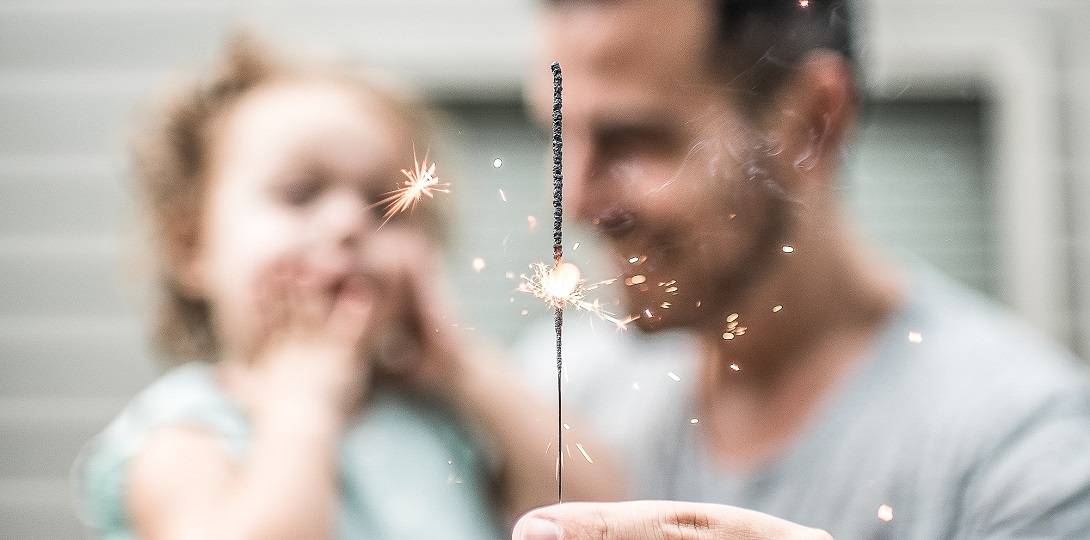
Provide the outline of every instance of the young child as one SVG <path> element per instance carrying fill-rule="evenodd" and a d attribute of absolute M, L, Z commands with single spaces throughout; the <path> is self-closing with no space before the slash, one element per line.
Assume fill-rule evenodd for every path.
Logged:
<path fill-rule="evenodd" d="M 555 465 L 547 448 L 555 432 L 555 410 L 520 393 L 494 355 L 470 348 L 438 308 L 429 265 L 436 248 L 424 205 L 385 220 L 382 197 L 401 182 L 423 144 L 420 118 L 401 101 L 337 70 L 286 64 L 245 37 L 234 39 L 213 80 L 189 87 L 169 101 L 138 141 L 136 171 L 158 250 L 162 291 L 157 342 L 172 360 L 204 359 L 176 366 L 136 397 L 106 430 L 87 445 L 75 469 L 81 511 L 103 537 L 223 539 L 269 538 L 476 539 L 499 537 L 503 522 L 530 508 L 555 501 Z M 610 499 L 620 491 L 609 469 L 580 462 L 570 466 L 565 492 L 570 499 Z"/>

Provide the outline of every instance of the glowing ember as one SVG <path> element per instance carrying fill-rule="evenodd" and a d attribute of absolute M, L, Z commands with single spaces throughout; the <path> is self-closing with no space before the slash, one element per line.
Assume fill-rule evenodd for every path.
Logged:
<path fill-rule="evenodd" d="M 472 268 L 478 273 L 485 268 L 486 264 L 484 258 L 478 257 L 472 260 Z"/>
<path fill-rule="evenodd" d="M 772 311 L 775 313 L 779 312 L 783 307 L 782 305 L 778 305 L 774 307 L 773 307 Z"/>
<path fill-rule="evenodd" d="M 740 367 L 738 364 L 734 363 L 733 363 L 728 367 L 734 371 L 740 371 Z"/>
<path fill-rule="evenodd" d="M 588 285 L 582 280 L 580 270 L 574 264 L 566 262 L 554 267 L 538 261 L 530 266 L 535 271 L 532 277 L 521 275 L 522 281 L 518 287 L 518 291 L 528 293 L 543 300 L 552 307 L 557 308 L 571 307 L 589 312 L 604 320 L 614 323 L 620 329 L 625 329 L 634 318 L 619 319 L 611 313 L 596 299 L 592 301 L 586 300 L 586 293 L 600 286 L 612 284 L 615 280 L 607 280 Z"/>
<path fill-rule="evenodd" d="M 808 7 L 810 3 L 809 0 L 800 0 L 799 3 L 800 7 L 805 8 L 807 8 Z"/>
<path fill-rule="evenodd" d="M 679 376 L 672 372 L 667 372 L 667 376 L 672 379 L 676 382 L 680 382 L 682 380 Z"/>
<path fill-rule="evenodd" d="M 400 187 L 385 194 L 387 196 L 374 205 L 385 205 L 384 224 L 395 215 L 405 210 L 413 208 L 423 195 L 433 199 L 435 192 L 447 193 L 451 192 L 446 188 L 450 183 L 441 183 L 435 173 L 436 164 L 427 165 L 428 157 L 426 152 L 423 162 L 417 161 L 415 147 L 414 150 L 414 167 L 412 171 L 402 169 L 401 171 L 407 178 Z"/>
<path fill-rule="evenodd" d="M 690 420 L 691 425 L 692 424 L 696 424 L 698 423 L 698 419 L 694 418 Z"/>
<path fill-rule="evenodd" d="M 922 343 L 923 338 L 920 332 L 911 331 L 908 335 L 908 340 L 910 343 L 917 344 Z"/>
<path fill-rule="evenodd" d="M 795 250 L 792 246 L 788 246 L 786 245 L 782 247 L 782 251 L 785 253 L 791 253 Z"/>
<path fill-rule="evenodd" d="M 646 280 L 646 276 L 642 275 L 636 275 L 625 280 L 625 284 L 629 286 L 643 284 Z"/>
<path fill-rule="evenodd" d="M 595 463 L 593 461 L 581 444 L 577 443 L 576 442 L 576 447 L 582 455 L 587 461 L 587 462 L 591 464 Z"/>
<path fill-rule="evenodd" d="M 746 333 L 747 328 L 738 324 L 738 313 L 732 313 L 726 318 L 727 323 L 726 328 L 722 336 L 724 340 L 731 340 Z"/>
<path fill-rule="evenodd" d="M 639 261 L 639 257 L 632 257 L 627 261 L 630 263 L 634 264 L 638 262 Z"/>
<path fill-rule="evenodd" d="M 890 505 L 884 504 L 879 507 L 877 514 L 878 518 L 879 519 L 885 522 L 888 522 L 892 520 L 894 516 L 893 509 Z"/>

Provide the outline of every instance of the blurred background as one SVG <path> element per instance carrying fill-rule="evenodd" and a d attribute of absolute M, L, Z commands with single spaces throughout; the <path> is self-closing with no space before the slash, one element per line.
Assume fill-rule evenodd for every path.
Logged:
<path fill-rule="evenodd" d="M 546 309 L 513 292 L 529 263 L 551 257 L 548 145 L 544 133 L 524 116 L 521 81 L 528 69 L 548 70 L 548 64 L 532 65 L 535 5 L 532 0 L 183 1 L 149 0 L 0 0 L 0 538 L 87 538 L 71 508 L 68 469 L 82 442 L 98 432 L 160 369 L 147 347 L 125 150 L 129 127 L 153 94 L 181 71 L 199 69 L 214 56 L 229 29 L 252 26 L 284 50 L 337 51 L 366 66 L 393 74 L 439 105 L 446 118 L 438 175 L 453 185 L 447 205 L 453 220 L 446 271 L 469 327 L 506 343 Z M 1017 310 L 1038 327 L 1086 357 L 1090 347 L 1090 77 L 1090 4 L 1084 0 L 862 0 L 860 38 L 869 103 L 842 184 L 843 195 L 877 244 L 924 259 Z M 571 226 L 565 232 L 567 254 L 595 274 L 593 237 Z"/>

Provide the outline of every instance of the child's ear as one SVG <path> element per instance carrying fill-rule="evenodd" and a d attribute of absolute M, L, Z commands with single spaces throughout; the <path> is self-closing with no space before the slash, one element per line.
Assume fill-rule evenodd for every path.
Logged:
<path fill-rule="evenodd" d="M 784 145 L 785 154 L 790 157 L 795 168 L 804 171 L 826 169 L 831 172 L 838 166 L 841 146 L 847 141 L 854 125 L 858 98 L 854 75 L 848 63 L 838 54 L 826 51 L 818 51 L 809 54 L 800 61 L 771 109 L 769 128 Z"/>
<path fill-rule="evenodd" d="M 173 219 L 168 227 L 167 235 L 167 261 L 169 265 L 168 271 L 174 278 L 180 292 L 190 299 L 195 300 L 203 298 L 204 293 L 206 273 L 201 255 L 198 228 L 190 219 Z"/>

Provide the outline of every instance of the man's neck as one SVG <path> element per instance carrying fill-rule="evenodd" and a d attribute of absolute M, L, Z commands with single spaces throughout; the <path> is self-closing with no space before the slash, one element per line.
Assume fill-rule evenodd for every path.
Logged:
<path fill-rule="evenodd" d="M 758 466 L 772 459 L 792 443 L 845 377 L 854 372 L 869 347 L 901 300 L 900 288 L 893 273 L 845 246 L 859 245 L 854 242 L 823 243 L 821 253 L 801 253 L 765 276 L 740 305 L 729 308 L 715 321 L 729 321 L 726 326 L 710 326 L 701 330 L 702 354 L 698 408 L 710 448 L 720 460 L 745 468 Z"/>

